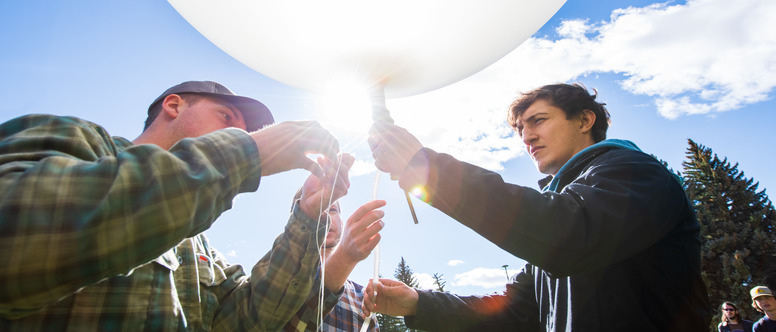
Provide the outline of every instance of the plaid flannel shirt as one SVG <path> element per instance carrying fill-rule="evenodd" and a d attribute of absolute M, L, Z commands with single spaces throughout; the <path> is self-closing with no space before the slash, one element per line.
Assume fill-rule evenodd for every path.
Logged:
<path fill-rule="evenodd" d="M 261 174 L 258 151 L 252 139 L 244 131 L 231 128 L 180 141 L 167 151 L 154 145 L 133 145 L 126 139 L 109 136 L 103 128 L 78 118 L 32 115 L 14 119 L 0 125 L 0 249 L 7 257 L 0 269 L 0 330 L 95 331 L 244 331 L 249 330 L 278 331 L 288 322 L 309 297 L 314 286 L 319 257 L 314 244 L 323 241 L 324 228 L 295 207 L 283 234 L 278 237 L 271 252 L 255 265 L 249 278 L 239 265 L 230 265 L 209 244 L 202 232 L 224 211 L 230 208 L 235 195 L 258 189 Z"/>
<path fill-rule="evenodd" d="M 317 297 L 311 297 L 306 304 L 286 326 L 284 331 L 289 332 L 317 331 L 332 332 L 358 332 L 363 324 L 365 319 L 364 313 L 361 309 L 363 300 L 362 286 L 347 279 L 343 287 L 343 293 L 338 300 L 334 298 L 336 302 L 331 303 L 328 297 L 324 303 L 324 315 L 327 311 L 328 313 L 318 327 L 319 317 L 317 314 L 318 301 Z M 372 320 L 367 331 L 374 332 L 380 332 L 379 326 L 376 320 Z M 332 311 L 331 305 L 336 304 Z"/>

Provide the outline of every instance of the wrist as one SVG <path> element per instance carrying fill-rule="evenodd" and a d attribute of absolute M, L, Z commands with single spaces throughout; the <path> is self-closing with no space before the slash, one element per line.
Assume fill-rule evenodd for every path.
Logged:
<path fill-rule="evenodd" d="M 356 264 L 342 255 L 343 254 L 338 254 L 336 249 L 325 261 L 325 272 L 324 284 L 326 288 L 335 293 L 339 291 L 343 286 Z"/>
<path fill-rule="evenodd" d="M 308 217 L 313 220 L 319 221 L 326 221 L 328 216 L 325 212 L 319 210 L 320 204 L 305 204 L 305 199 L 300 199 L 298 202 L 299 209 Z"/>
<path fill-rule="evenodd" d="M 428 155 L 422 148 L 414 154 L 400 174 L 399 183 L 400 187 L 408 191 L 417 186 L 424 186 L 427 184 L 429 175 L 430 164 Z"/>
<path fill-rule="evenodd" d="M 338 248 L 332 252 L 326 260 L 327 268 L 330 266 L 335 267 L 340 270 L 352 271 L 358 263 L 359 261 L 355 260 L 351 257 Z"/>

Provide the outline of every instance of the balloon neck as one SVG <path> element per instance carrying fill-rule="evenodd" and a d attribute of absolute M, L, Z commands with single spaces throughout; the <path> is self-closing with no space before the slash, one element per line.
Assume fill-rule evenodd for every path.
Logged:
<path fill-rule="evenodd" d="M 378 124 L 381 123 L 386 123 L 393 124 L 394 122 L 390 115 L 386 105 L 385 100 L 384 86 L 381 84 L 376 84 L 370 88 L 369 93 L 369 97 L 372 108 L 372 117 L 374 122 Z"/>

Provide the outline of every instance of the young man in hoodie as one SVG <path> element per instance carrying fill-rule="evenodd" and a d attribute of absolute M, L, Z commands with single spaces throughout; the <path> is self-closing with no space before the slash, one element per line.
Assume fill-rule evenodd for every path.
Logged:
<path fill-rule="evenodd" d="M 370 143 L 378 168 L 399 177 L 399 186 L 406 190 L 422 187 L 430 204 L 512 254 L 529 262 L 507 287 L 505 295 L 464 297 L 444 293 L 412 289 L 396 281 L 381 279 L 376 298 L 372 297 L 372 283 L 365 292 L 365 309 L 403 317 L 408 327 L 433 331 L 498 331 L 502 330 L 551 331 L 707 331 L 712 312 L 701 276 L 699 224 L 679 178 L 653 157 L 640 151 L 631 141 L 605 139 L 610 113 L 581 85 L 556 84 L 544 86 L 523 94 L 509 106 L 508 122 L 521 138 L 539 171 L 549 176 L 540 182 L 540 190 L 504 182 L 500 175 L 425 147 L 405 129 L 391 125 L 376 125 L 371 132 Z"/>

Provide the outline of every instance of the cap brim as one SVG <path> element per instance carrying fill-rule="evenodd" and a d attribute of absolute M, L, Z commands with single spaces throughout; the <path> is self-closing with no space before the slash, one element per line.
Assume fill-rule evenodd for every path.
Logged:
<path fill-rule="evenodd" d="M 218 94 L 202 93 L 226 100 L 240 110 L 245 120 L 246 126 L 248 131 L 255 131 L 274 123 L 274 118 L 271 112 L 263 103 L 251 98 L 239 96 L 233 96 Z"/>

